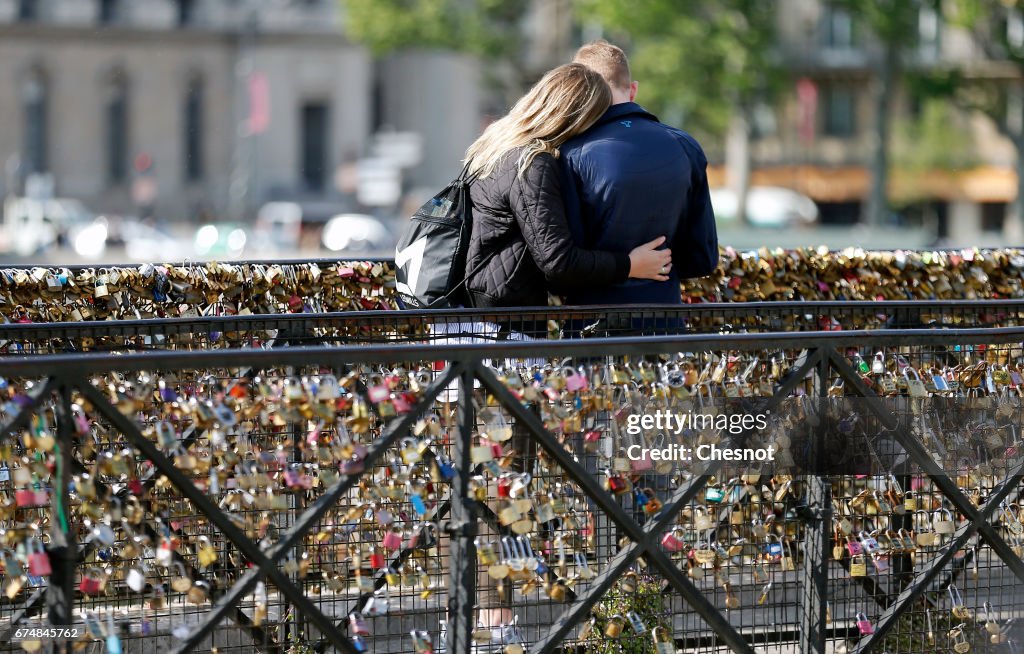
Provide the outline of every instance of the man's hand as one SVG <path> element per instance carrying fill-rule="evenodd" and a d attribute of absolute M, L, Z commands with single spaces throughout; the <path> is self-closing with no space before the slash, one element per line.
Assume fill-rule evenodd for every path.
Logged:
<path fill-rule="evenodd" d="M 668 273 L 672 270 L 671 250 L 662 250 L 656 249 L 665 243 L 667 237 L 663 236 L 635 248 L 629 253 L 630 267 L 629 277 L 632 278 L 665 281 L 669 280 Z"/>

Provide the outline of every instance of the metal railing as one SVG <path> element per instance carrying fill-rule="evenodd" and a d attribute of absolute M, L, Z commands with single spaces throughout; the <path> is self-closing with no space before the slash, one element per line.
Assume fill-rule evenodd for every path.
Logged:
<path fill-rule="evenodd" d="M 847 355 L 850 351 L 904 353 L 920 366 L 940 353 L 1001 353 L 1016 362 L 1024 328 L 1012 326 L 980 329 L 887 329 L 834 332 L 701 334 L 534 342 L 505 341 L 471 344 L 402 344 L 325 347 L 320 345 L 265 349 L 7 357 L 0 362 L 0 376 L 9 381 L 46 377 L 0 431 L 16 449 L 25 446 L 21 434 L 38 414 L 52 405 L 56 414 L 57 506 L 68 507 L 81 501 L 70 493 L 72 473 L 84 471 L 81 437 L 75 431 L 76 397 L 153 468 L 147 484 L 165 478 L 194 514 L 210 524 L 246 562 L 209 596 L 212 603 L 199 622 L 174 642 L 174 652 L 190 651 L 207 641 L 225 617 L 247 627 L 257 649 L 283 652 L 288 640 L 264 634 L 254 611 L 242 610 L 243 602 L 264 579 L 302 618 L 311 640 L 351 654 L 365 647 L 342 627 L 376 591 L 392 583 L 382 571 L 344 610 L 325 610 L 283 565 L 374 468 L 382 465 L 439 402 L 456 405 L 447 452 L 438 447 L 431 456 L 449 456 L 452 476 L 443 483 L 449 495 L 437 504 L 438 537 L 447 544 L 447 578 L 447 652 L 470 652 L 477 623 L 479 572 L 477 541 L 484 527 L 510 534 L 472 488 L 481 466 L 473 457 L 481 407 L 493 405 L 509 415 L 526 442 L 581 493 L 594 509 L 608 541 L 621 541 L 619 549 L 607 545 L 597 573 L 560 613 L 535 624 L 530 652 L 545 654 L 571 648 L 580 628 L 640 560 L 704 626 L 699 635 L 675 634 L 677 645 L 751 652 L 770 637 L 742 619 L 739 627 L 725 597 L 695 583 L 689 556 L 679 560 L 662 543 L 713 480 L 722 479 L 724 462 L 716 460 L 667 491 L 661 510 L 640 522 L 604 487 L 579 452 L 531 408 L 544 400 L 527 401 L 492 362 L 573 360 L 591 366 L 595 351 L 621 365 L 682 353 L 719 352 L 755 359 L 767 352 L 784 352 L 788 370 L 773 380 L 770 393 L 728 396 L 729 405 L 748 414 L 767 414 L 798 394 L 826 403 L 836 396 L 859 398 L 861 411 L 891 436 L 959 520 L 931 561 L 919 566 L 902 561 L 898 583 L 885 588 L 881 576 L 857 575 L 850 581 L 877 605 L 866 610 L 873 628 L 848 640 L 858 652 L 881 650 L 887 637 L 908 630 L 902 619 L 920 611 L 918 600 L 934 594 L 935 582 L 951 571 L 961 551 L 975 540 L 974 561 L 982 547 L 1019 582 L 1024 580 L 1024 565 L 1008 538 L 1001 512 L 1020 490 L 1021 467 L 1018 458 L 1007 455 L 999 481 L 973 498 L 913 430 L 914 410 L 893 410 L 886 400 L 901 393 L 879 396 Z M 417 394 L 415 403 L 393 417 L 378 414 L 381 430 L 352 471 L 342 470 L 304 505 L 297 501 L 276 537 L 262 543 L 183 468 L 167 448 L 158 446 L 131 409 L 119 405 L 92 380 L 98 376 L 146 372 L 157 377 L 194 371 L 233 371 L 227 378 L 255 380 L 264 370 L 331 371 L 342 377 L 360 366 L 405 364 L 409 370 L 437 360 L 445 362 L 443 370 Z M 829 617 L 829 605 L 838 599 L 829 584 L 835 573 L 828 555 L 840 540 L 833 536 L 833 482 L 821 473 L 798 477 L 802 489 L 792 522 L 799 524 L 800 556 L 794 558 L 797 620 L 790 632 L 804 652 L 824 652 L 830 639 L 847 640 L 857 625 Z M 75 527 L 54 530 L 50 545 L 55 574 L 43 592 L 52 624 L 71 624 L 76 601 L 74 582 L 82 577 Z M 829 421 L 821 420 L 804 455 L 812 466 L 824 457 Z M 266 326 L 290 324 L 294 317 L 233 319 Z M 743 445 L 752 430 L 724 436 L 720 446 Z M 927 401 L 965 401 L 954 394 L 940 397 L 937 391 Z M 193 582 L 202 574 L 194 565 L 185 569 Z M 378 651 L 399 651 L 388 639 Z M 956 579 L 948 575 L 940 589 L 947 590 Z M 415 548 L 399 548 L 394 562 Z M 1016 437 L 1004 444 L 1007 449 L 1021 445 Z M 886 651 L 919 651 L 892 645 Z M 852 558 L 839 563 L 849 571 Z M 1019 405 L 1011 413 L 1019 423 Z"/>

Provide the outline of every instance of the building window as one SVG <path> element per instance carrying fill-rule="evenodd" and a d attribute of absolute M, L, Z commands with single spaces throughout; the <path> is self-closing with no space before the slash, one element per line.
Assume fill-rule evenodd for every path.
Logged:
<path fill-rule="evenodd" d="M 101 24 L 110 24 L 115 22 L 118 18 L 118 8 L 119 0 L 99 0 L 97 21 Z"/>
<path fill-rule="evenodd" d="M 1007 208 L 1007 203 L 1003 202 L 986 202 L 981 204 L 981 231 L 988 233 L 999 233 L 1003 232 Z"/>
<path fill-rule="evenodd" d="M 184 163 L 184 177 L 186 181 L 193 182 L 200 181 L 204 174 L 203 148 L 204 144 L 203 119 L 204 99 L 203 84 L 198 80 L 193 80 L 189 85 L 185 95 L 184 106 L 184 137 L 183 141 Z"/>
<path fill-rule="evenodd" d="M 328 107 L 326 103 L 321 102 L 305 103 L 301 108 L 301 176 L 305 190 L 316 191 L 323 191 L 325 187 L 327 168 L 328 126 Z"/>
<path fill-rule="evenodd" d="M 111 82 L 105 110 L 106 168 L 108 181 L 112 184 L 118 184 L 126 181 L 128 172 L 128 122 L 129 118 L 127 84 L 123 77 L 118 76 Z"/>
<path fill-rule="evenodd" d="M 194 24 L 195 20 L 195 0 L 176 0 L 177 26 L 182 27 Z"/>
<path fill-rule="evenodd" d="M 47 125 L 48 121 L 48 90 L 45 80 L 41 74 L 34 72 L 25 83 L 22 90 L 22 100 L 24 115 L 23 165 L 26 173 L 42 173 L 48 171 L 48 159 L 47 155 L 48 137 Z"/>
<path fill-rule="evenodd" d="M 38 0 L 19 0 L 17 7 L 17 20 L 26 22 L 37 20 L 38 18 Z"/>
<path fill-rule="evenodd" d="M 824 92 L 824 118 L 823 131 L 826 136 L 839 137 L 849 137 L 854 135 L 856 127 L 855 120 L 855 96 L 849 88 L 841 87 L 825 87 Z"/>
<path fill-rule="evenodd" d="M 840 50 L 856 48 L 858 44 L 856 27 L 852 16 L 846 9 L 830 3 L 824 7 L 822 22 L 822 43 L 825 47 Z"/>

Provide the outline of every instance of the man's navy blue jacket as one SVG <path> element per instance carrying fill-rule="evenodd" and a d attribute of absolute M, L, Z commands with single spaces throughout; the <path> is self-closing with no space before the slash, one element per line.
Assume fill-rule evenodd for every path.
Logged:
<path fill-rule="evenodd" d="M 657 118 L 634 102 L 614 104 L 591 129 L 562 145 L 560 161 L 567 219 L 577 245 L 588 249 L 627 252 L 664 234 L 672 251 L 673 266 L 670 280 L 665 282 L 632 279 L 613 285 L 569 292 L 566 299 L 572 304 L 681 304 L 680 279 L 709 275 L 718 265 L 718 240 L 706 175 L 707 160 L 699 144 L 687 133 L 660 123 Z"/>

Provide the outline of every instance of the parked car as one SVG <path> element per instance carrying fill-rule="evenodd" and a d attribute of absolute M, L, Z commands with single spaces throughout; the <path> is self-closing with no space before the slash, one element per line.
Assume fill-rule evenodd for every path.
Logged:
<path fill-rule="evenodd" d="M 214 223 L 204 225 L 198 228 L 194 238 L 195 252 L 198 257 L 211 259 L 230 260 L 239 258 L 245 250 L 248 236 L 242 225 L 234 223 Z"/>
<path fill-rule="evenodd" d="M 748 222 L 753 226 L 766 227 L 791 227 L 816 223 L 819 218 L 819 209 L 812 199 L 794 190 L 781 187 L 756 186 L 749 189 L 746 205 Z M 711 189 L 711 200 L 717 221 L 724 223 L 735 222 L 737 213 L 738 201 L 734 192 L 727 188 Z"/>
<path fill-rule="evenodd" d="M 98 222 L 95 214 L 90 211 L 78 200 L 69 198 L 41 199 L 23 197 L 9 198 L 4 204 L 2 234 L 4 246 L 21 256 L 30 256 L 55 246 L 72 245 L 80 256 L 94 258 L 103 254 L 107 234 L 105 225 Z"/>
<path fill-rule="evenodd" d="M 365 252 L 388 251 L 394 248 L 395 241 L 390 231 L 379 219 L 363 214 L 341 214 L 330 219 L 324 227 L 321 239 L 324 247 L 333 252 Z"/>
<path fill-rule="evenodd" d="M 123 243 L 127 260 L 135 262 L 180 262 L 195 256 L 192 244 L 188 242 L 187 236 L 177 236 L 155 226 L 136 220 L 123 219 L 120 228 L 120 237 Z"/>

